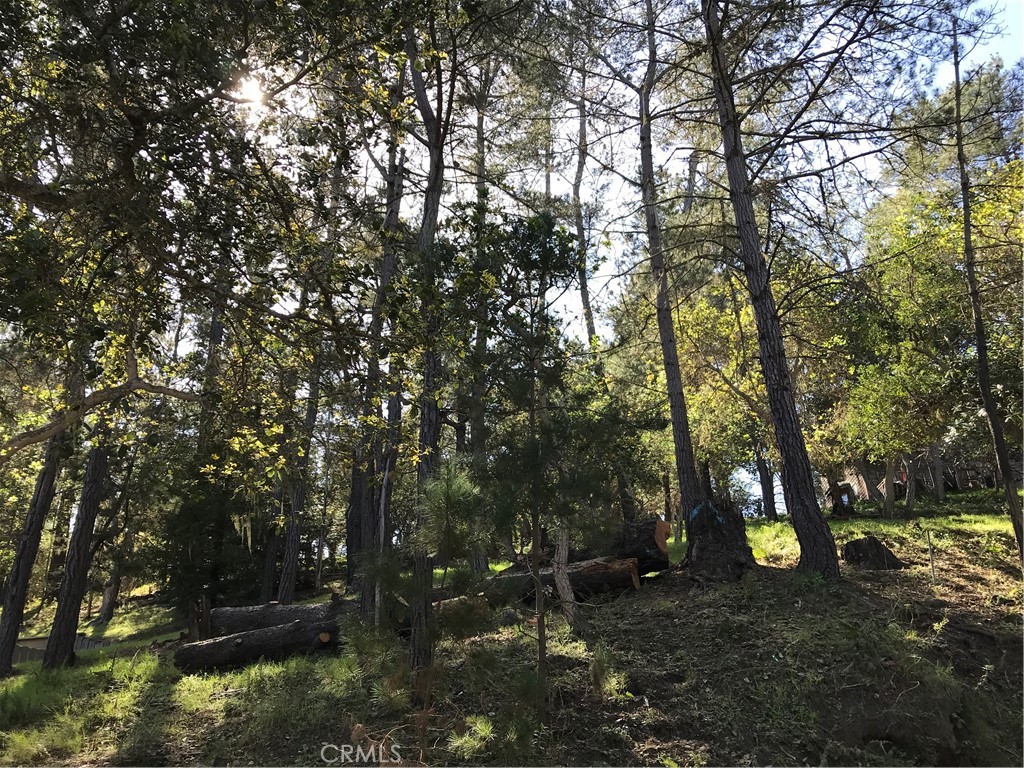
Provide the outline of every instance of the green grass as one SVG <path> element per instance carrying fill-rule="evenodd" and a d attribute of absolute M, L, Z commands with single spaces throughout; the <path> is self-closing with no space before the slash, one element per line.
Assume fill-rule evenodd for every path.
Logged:
<path fill-rule="evenodd" d="M 1012 526 L 1003 509 L 1001 492 L 992 488 L 946 495 L 946 501 L 941 504 L 926 497 L 918 501 L 912 516 L 906 517 L 903 503 L 897 503 L 895 518 L 885 518 L 879 505 L 861 501 L 857 508 L 859 514 L 851 518 L 835 519 L 827 516 L 828 523 L 839 546 L 851 539 L 871 533 L 882 540 L 916 543 L 923 548 L 927 546 L 926 532 L 930 532 L 933 549 L 940 550 L 967 545 L 982 555 L 1001 556 L 1007 543 L 1012 543 Z M 785 516 L 776 524 L 763 519 L 747 519 L 746 526 L 748 541 L 758 563 L 773 566 L 792 566 L 799 560 L 799 545 L 791 522 Z M 669 540 L 669 555 L 671 564 L 681 563 L 686 551 L 685 536 L 681 541 Z"/>
<path fill-rule="evenodd" d="M 80 630 L 93 639 L 101 639 L 121 641 L 131 638 L 152 640 L 159 635 L 174 634 L 173 630 L 182 625 L 182 618 L 173 609 L 159 605 L 146 605 L 116 612 L 111 621 L 107 624 L 81 626 Z"/>

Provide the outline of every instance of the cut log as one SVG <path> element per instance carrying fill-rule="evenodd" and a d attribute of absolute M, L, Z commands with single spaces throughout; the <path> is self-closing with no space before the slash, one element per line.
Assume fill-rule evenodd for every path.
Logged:
<path fill-rule="evenodd" d="M 844 561 L 852 565 L 869 570 L 891 570 L 902 569 L 907 566 L 901 561 L 880 541 L 872 535 L 868 535 L 863 538 L 849 541 L 843 546 L 841 554 Z"/>
<path fill-rule="evenodd" d="M 340 632 L 337 622 L 321 622 L 315 623 L 297 620 L 288 624 L 247 631 L 179 646 L 174 653 L 174 665 L 180 669 L 187 672 L 236 667 L 262 659 L 272 660 L 336 647 Z"/>
<path fill-rule="evenodd" d="M 613 558 L 599 558 L 569 564 L 566 569 L 572 589 L 577 598 L 585 598 L 601 592 L 626 590 L 631 588 L 639 589 L 640 583 L 636 558 L 617 559 Z M 531 573 L 508 573 L 502 572 L 484 584 L 484 594 L 492 605 L 503 600 L 508 601 L 527 598 L 533 594 L 535 584 Z M 555 587 L 554 569 L 544 568 L 540 570 L 540 579 L 545 587 Z"/>
<path fill-rule="evenodd" d="M 334 620 L 343 611 L 344 603 L 333 597 L 331 602 L 319 604 L 302 604 L 282 605 L 275 602 L 256 606 L 226 607 L 213 608 L 210 612 L 210 624 L 214 635 L 228 635 L 258 629 L 264 629 L 300 621 L 311 623 L 328 622 Z"/>
<path fill-rule="evenodd" d="M 658 518 L 647 519 L 625 524 L 613 543 L 610 554 L 619 559 L 635 558 L 637 562 L 637 570 L 640 575 L 661 571 L 670 567 L 667 542 L 670 534 L 670 524 Z"/>

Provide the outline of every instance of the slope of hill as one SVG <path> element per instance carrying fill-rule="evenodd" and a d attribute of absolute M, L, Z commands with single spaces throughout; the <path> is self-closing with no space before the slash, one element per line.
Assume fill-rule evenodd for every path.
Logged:
<path fill-rule="evenodd" d="M 349 624 L 345 649 L 334 655 L 254 665 L 242 670 L 208 675 L 181 675 L 147 639 L 84 654 L 76 668 L 46 674 L 31 665 L 0 685 L 0 760 L 5 764 L 321 764 L 324 744 L 398 749 L 405 764 L 609 764 L 1021 765 L 1022 714 L 1021 579 L 1008 523 L 996 510 L 993 495 L 961 496 L 908 522 L 861 518 L 833 522 L 838 544 L 870 530 L 911 566 L 904 571 L 862 572 L 847 567 L 842 582 L 833 585 L 791 570 L 797 550 L 787 523 L 750 525 L 750 540 L 763 567 L 737 584 L 701 585 L 677 570 L 647 582 L 640 591 L 604 599 L 588 607 L 592 631 L 584 641 L 556 621 L 549 648 L 550 719 L 542 726 L 533 718 L 535 635 L 526 612 L 518 623 L 500 628 L 497 618 L 474 635 L 441 639 L 435 698 L 427 712 L 411 708 L 403 646 L 395 639 Z"/>

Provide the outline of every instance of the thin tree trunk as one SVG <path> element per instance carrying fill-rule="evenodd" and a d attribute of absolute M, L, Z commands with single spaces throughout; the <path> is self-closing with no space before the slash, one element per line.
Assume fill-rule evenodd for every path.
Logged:
<path fill-rule="evenodd" d="M 933 489 L 936 500 L 942 503 L 945 499 L 944 463 L 942 459 L 941 448 L 938 444 L 932 444 L 929 450 L 931 465 L 931 469 L 933 480 Z"/>
<path fill-rule="evenodd" d="M 277 558 L 278 542 L 277 527 L 275 522 L 270 528 L 264 550 L 264 559 L 262 581 L 259 602 L 265 604 L 270 603 L 274 595 L 277 570 Z"/>
<path fill-rule="evenodd" d="M 885 471 L 883 491 L 884 511 L 887 517 L 894 517 L 895 513 L 895 471 L 896 461 L 895 457 L 887 457 L 885 464 Z"/>
<path fill-rule="evenodd" d="M 960 66 L 960 53 L 957 32 L 957 18 L 953 16 L 956 136 L 957 152 L 963 213 L 964 262 L 974 325 L 978 383 L 993 442 L 997 466 L 1018 548 L 1018 555 L 1024 563 L 1024 517 L 1005 436 L 1005 423 L 993 393 L 988 355 L 988 346 L 976 269 L 975 251 L 972 238 L 971 190 L 964 144 Z"/>
<path fill-rule="evenodd" d="M 668 272 L 663 246 L 653 156 L 651 116 L 651 101 L 657 77 L 658 54 L 654 28 L 655 21 L 652 0 L 646 0 L 648 57 L 645 78 L 639 90 L 641 177 L 642 196 L 652 273 L 656 288 L 656 315 L 666 380 L 674 447 L 677 479 L 679 485 L 683 520 L 687 520 L 692 511 L 704 500 L 696 470 L 683 388 L 670 298 Z"/>
<path fill-rule="evenodd" d="M 607 394 L 609 390 L 604 374 L 604 365 L 597 348 L 598 339 L 588 283 L 589 240 L 586 229 L 581 195 L 583 178 L 589 153 L 586 89 L 587 74 L 585 69 L 580 71 L 581 81 L 579 97 L 577 104 L 578 127 L 577 144 L 577 161 L 572 186 L 572 201 L 577 242 L 577 273 L 582 307 L 591 359 L 595 374 Z M 615 456 L 613 464 L 623 522 L 630 522 L 636 519 L 638 506 L 632 486 L 620 460 Z"/>
<path fill-rule="evenodd" d="M 559 529 L 553 565 L 553 574 L 562 610 L 569 624 L 574 630 L 578 628 L 578 608 L 567 569 L 568 562 L 569 536 L 568 530 L 563 527 Z"/>
<path fill-rule="evenodd" d="M 322 587 L 322 580 L 325 544 L 327 532 L 328 509 L 331 487 L 331 460 L 332 462 L 330 435 L 331 425 L 331 412 L 328 410 L 328 425 L 323 460 L 324 476 L 323 489 L 320 507 L 320 523 L 317 538 L 316 566 L 314 587 L 315 593 L 319 594 Z"/>
<path fill-rule="evenodd" d="M 486 447 L 487 433 L 485 400 L 487 393 L 487 351 L 490 334 L 490 312 L 488 291 L 478 290 L 475 312 L 475 329 L 472 352 L 474 370 L 471 384 L 468 412 L 470 434 L 467 446 L 474 471 L 479 478 L 484 476 L 487 462 Z M 488 204 L 488 192 L 486 180 L 487 147 L 486 138 L 486 111 L 490 101 L 490 92 L 493 81 L 492 61 L 488 59 L 481 74 L 479 90 L 476 101 L 475 151 L 476 233 L 477 242 L 476 265 L 481 274 L 490 268 L 488 251 L 484 244 L 486 235 Z M 483 549 L 475 549 L 469 553 L 470 570 L 481 574 L 489 570 L 488 554 Z"/>
<path fill-rule="evenodd" d="M 429 162 L 420 228 L 416 247 L 430 295 L 437 279 L 435 243 L 444 177 L 444 150 L 448 136 L 454 96 L 454 78 L 450 79 L 446 98 L 440 63 L 435 66 L 436 89 L 432 97 L 421 71 L 411 65 L 420 55 L 414 33 L 409 29 L 404 40 L 410 63 L 408 70 L 417 107 L 427 139 Z M 436 345 L 441 331 L 441 309 L 429 295 L 421 307 L 424 332 L 423 369 L 418 448 L 417 484 L 420 495 L 433 474 L 440 443 L 441 423 L 439 397 L 443 367 L 441 357 Z M 428 704 L 432 685 L 433 651 L 431 591 L 433 572 L 430 556 L 419 547 L 414 556 L 412 585 L 410 663 L 414 676 L 413 692 L 416 702 L 424 707 Z"/>
<path fill-rule="evenodd" d="M 541 530 L 540 519 L 540 512 L 537 500 L 535 499 L 531 519 L 531 552 L 530 563 L 531 573 L 535 586 L 535 616 L 537 631 L 537 689 L 536 709 L 539 723 L 544 724 L 547 720 L 547 654 L 545 603 L 544 590 L 540 575 Z"/>
<path fill-rule="evenodd" d="M 597 336 L 595 320 L 590 298 L 588 283 L 588 271 L 589 249 L 581 196 L 582 184 L 589 152 L 587 109 L 586 108 L 587 73 L 585 69 L 580 71 L 581 80 L 579 98 L 577 105 L 578 128 L 577 135 L 577 161 L 572 186 L 572 199 L 577 242 L 577 269 L 582 307 L 589 346 L 593 345 Z"/>
<path fill-rule="evenodd" d="M 707 35 L 729 185 L 729 192 L 740 244 L 740 254 L 757 325 L 760 357 L 776 438 L 782 460 L 782 483 L 787 508 L 797 534 L 801 552 L 798 568 L 817 572 L 827 578 L 838 578 L 839 571 L 837 552 L 832 534 L 818 504 L 813 476 L 797 411 L 779 317 L 769 279 L 769 271 L 761 246 L 761 238 L 756 221 L 740 127 L 740 119 L 734 100 L 731 70 L 723 52 L 718 0 L 702 0 L 704 21 Z"/>
<path fill-rule="evenodd" d="M 663 520 L 670 526 L 670 531 L 673 523 L 673 510 L 669 472 L 662 472 L 663 513 Z"/>
<path fill-rule="evenodd" d="M 765 448 L 761 441 L 754 437 L 754 453 L 762 497 L 762 509 L 766 518 L 773 522 L 778 522 L 778 515 L 775 500 L 774 476 L 766 454 Z"/>
<path fill-rule="evenodd" d="M 53 669 L 69 664 L 74 656 L 74 646 L 83 599 L 87 586 L 92 557 L 92 538 L 100 506 L 106 495 L 106 484 L 109 450 L 104 434 L 97 434 L 99 442 L 90 449 L 87 460 L 81 495 L 68 550 L 68 555 L 59 592 L 55 617 L 43 656 L 42 668 Z"/>
<path fill-rule="evenodd" d="M 14 651 L 24 613 L 32 568 L 38 551 L 44 522 L 52 504 L 60 471 L 62 454 L 68 437 L 65 432 L 49 440 L 45 450 L 42 467 L 37 478 L 24 527 L 16 545 L 14 561 L 7 579 L 2 612 L 0 616 L 0 678 L 11 674 Z"/>

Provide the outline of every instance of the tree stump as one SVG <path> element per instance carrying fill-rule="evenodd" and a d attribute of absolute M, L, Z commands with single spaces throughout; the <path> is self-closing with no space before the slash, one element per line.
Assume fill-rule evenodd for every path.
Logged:
<path fill-rule="evenodd" d="M 852 540 L 848 542 L 843 546 L 841 554 L 844 561 L 851 565 L 869 570 L 893 570 L 902 569 L 907 566 L 895 556 L 893 552 L 875 537 L 869 534 L 863 538 Z"/>
<path fill-rule="evenodd" d="M 692 510 L 687 521 L 687 552 L 685 564 L 690 572 L 713 580 L 737 580 L 757 565 L 747 542 L 743 517 L 739 512 L 724 505 L 719 509 L 712 501 L 705 501 Z"/>

